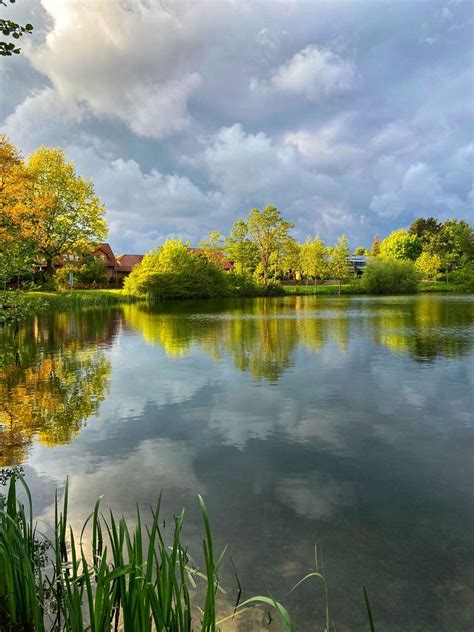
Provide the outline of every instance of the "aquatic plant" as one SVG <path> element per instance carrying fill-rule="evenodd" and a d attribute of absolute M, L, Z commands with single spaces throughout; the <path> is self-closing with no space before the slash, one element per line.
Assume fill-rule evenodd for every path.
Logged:
<path fill-rule="evenodd" d="M 93 511 L 85 521 L 78 540 L 68 522 L 68 487 L 67 482 L 61 506 L 56 491 L 54 534 L 51 542 L 39 534 L 34 523 L 31 493 L 21 471 L 1 472 L 0 483 L 5 484 L 10 479 L 6 498 L 0 504 L 0 626 L 3 631 L 50 632 L 61 630 L 68 632 L 98 632 L 123 630 L 127 632 L 193 632 L 217 632 L 223 623 L 256 606 L 272 608 L 284 632 L 294 632 L 294 625 L 286 608 L 271 596 L 255 596 L 240 602 L 242 589 L 236 573 L 238 593 L 234 609 L 230 615 L 219 619 L 218 595 L 225 592 L 220 583 L 218 572 L 224 558 L 225 550 L 216 558 L 208 513 L 203 497 L 198 497 L 203 520 L 204 536 L 202 543 L 205 569 L 200 570 L 181 541 L 184 511 L 174 518 L 171 541 L 166 543 L 160 516 L 161 495 L 152 514 L 151 525 L 145 525 L 138 508 L 134 525 L 129 526 L 123 517 L 117 519 L 111 510 L 107 517 L 100 511 L 100 498 L 96 503 Z M 324 632 L 329 632 L 331 625 L 326 581 L 318 566 L 318 557 L 315 553 L 316 569 L 304 577 L 294 588 L 313 577 L 321 584 L 325 613 Z M 364 593 L 371 632 L 375 630 L 367 594 L 364 587 Z M 26 499 L 26 510 L 17 491 L 17 480 Z"/>

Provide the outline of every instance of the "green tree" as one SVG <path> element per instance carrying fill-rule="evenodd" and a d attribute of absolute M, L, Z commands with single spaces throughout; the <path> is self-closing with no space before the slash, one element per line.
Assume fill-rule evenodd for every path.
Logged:
<path fill-rule="evenodd" d="M 0 18 L 0 31 L 3 36 L 10 37 L 16 41 L 20 39 L 25 33 L 30 34 L 33 30 L 33 26 L 28 23 L 24 26 L 10 20 L 2 18 Z M 19 54 L 21 50 L 14 42 L 0 41 L 0 56 L 11 56 L 14 54 Z M 0 5 L 7 7 L 6 0 L 0 0 Z M 16 3 L 15 0 L 9 0 L 10 4 Z"/>
<path fill-rule="evenodd" d="M 369 251 L 364 247 L 362 246 L 358 246 L 354 251 L 354 255 L 359 256 L 365 256 L 369 255 Z"/>
<path fill-rule="evenodd" d="M 438 235 L 441 229 L 441 225 L 434 217 L 427 218 L 418 218 L 410 225 L 409 232 L 417 236 L 421 240 L 424 250 L 432 250 L 432 246 Z"/>
<path fill-rule="evenodd" d="M 441 258 L 436 254 L 432 254 L 424 250 L 415 262 L 415 267 L 416 271 L 420 274 L 421 278 L 427 280 L 434 280 L 438 277 L 441 266 Z"/>
<path fill-rule="evenodd" d="M 307 280 L 312 279 L 326 279 L 329 271 L 329 262 L 327 249 L 318 235 L 313 240 L 308 236 L 306 242 L 301 246 L 300 257 L 300 265 L 303 275 Z"/>
<path fill-rule="evenodd" d="M 379 256 L 380 254 L 380 249 L 381 241 L 378 235 L 374 235 L 370 251 L 370 255 L 374 257 Z"/>
<path fill-rule="evenodd" d="M 301 273 L 300 260 L 300 256 L 301 244 L 291 237 L 289 235 L 280 254 L 280 261 L 278 266 L 283 274 L 284 275 L 289 277 L 290 275 L 294 278 Z"/>
<path fill-rule="evenodd" d="M 451 219 L 443 223 L 440 230 L 433 243 L 433 252 L 441 258 L 442 267 L 446 275 L 446 282 L 449 282 L 449 272 L 462 268 L 474 260 L 474 232 L 473 227 L 463 220 Z"/>
<path fill-rule="evenodd" d="M 386 258 L 406 260 L 416 260 L 422 252 L 422 240 L 417 236 L 404 229 L 398 229 L 389 234 L 380 244 L 380 255 Z"/>
<path fill-rule="evenodd" d="M 347 237 L 343 235 L 339 238 L 335 247 L 333 248 L 329 263 L 330 271 L 332 277 L 338 280 L 339 284 L 339 294 L 341 291 L 341 282 L 350 278 L 352 270 L 351 265 L 349 260 L 350 254 Z"/>
<path fill-rule="evenodd" d="M 275 279 L 278 269 L 278 264 L 281 260 L 287 243 L 289 230 L 295 225 L 283 219 L 279 210 L 275 206 L 268 205 L 261 211 L 257 208 L 252 209 L 248 216 L 247 223 L 248 234 L 251 240 L 257 245 L 259 260 L 257 271 L 262 280 L 264 285 L 268 284 L 269 280 Z"/>
<path fill-rule="evenodd" d="M 32 179 L 31 194 L 29 203 L 35 210 L 35 237 L 38 254 L 45 259 L 47 275 L 52 277 L 55 259 L 66 253 L 76 253 L 80 254 L 92 249 L 93 245 L 103 240 L 107 234 L 107 227 L 104 217 L 106 208 L 95 194 L 92 180 L 86 180 L 76 174 L 73 162 L 68 162 L 62 149 L 41 147 L 29 157 L 27 167 Z"/>
<path fill-rule="evenodd" d="M 233 225 L 229 237 L 225 238 L 224 243 L 224 252 L 226 257 L 233 262 L 236 272 L 242 274 L 253 273 L 257 266 L 258 262 L 258 246 L 248 237 L 248 231 L 246 222 L 242 219 L 238 219 Z"/>

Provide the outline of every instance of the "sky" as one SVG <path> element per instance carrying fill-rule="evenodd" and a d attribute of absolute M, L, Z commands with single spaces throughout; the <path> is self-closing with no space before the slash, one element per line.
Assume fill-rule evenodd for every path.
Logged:
<path fill-rule="evenodd" d="M 352 246 L 370 246 L 374 233 L 383 236 L 395 228 L 407 226 L 418 216 L 455 217 L 474 221 L 473 157 L 474 3 L 452 0 L 322 2 L 222 0 L 179 1 L 159 0 L 18 0 L 14 6 L 0 7 L 2 17 L 33 23 L 34 33 L 21 39 L 22 54 L 0 61 L 0 129 L 27 155 L 40 145 L 63 147 L 81 175 L 94 178 L 97 193 L 108 208 L 109 241 L 115 253 L 143 253 L 169 238 L 179 236 L 196 245 L 212 228 L 227 233 L 235 220 L 246 215 L 251 208 L 273 204 L 296 226 L 292 233 L 299 239 L 318 234 L 329 243 L 346 233 Z"/>

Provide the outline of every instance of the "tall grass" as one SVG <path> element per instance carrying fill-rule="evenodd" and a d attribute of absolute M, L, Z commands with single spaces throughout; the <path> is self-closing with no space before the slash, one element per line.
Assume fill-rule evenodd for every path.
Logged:
<path fill-rule="evenodd" d="M 106 516 L 100 511 L 100 499 L 85 522 L 78 539 L 68 524 L 68 485 L 61 505 L 56 494 L 54 536 L 50 543 L 38 534 L 34 525 L 31 494 L 22 476 L 12 470 L 6 499 L 0 505 L 0 629 L 15 632 L 55 632 L 61 630 L 68 632 L 153 632 L 217 632 L 220 625 L 250 608 L 260 606 L 273 609 L 284 632 L 294 632 L 294 625 L 286 608 L 270 596 L 254 596 L 240 603 L 241 587 L 237 576 L 238 596 L 232 615 L 219 620 L 218 594 L 223 591 L 218 574 L 226 549 L 216 558 L 208 513 L 203 499 L 199 496 L 204 532 L 202 544 L 205 569 L 200 571 L 181 541 L 184 512 L 175 517 L 171 537 L 166 543 L 160 520 L 160 498 L 152 514 L 151 525 L 145 525 L 138 509 L 134 524 L 130 527 L 123 517 L 118 518 L 110 511 Z M 330 632 L 328 593 L 325 578 L 319 571 L 316 554 L 316 569 L 301 580 L 294 588 L 313 577 L 321 584 L 326 616 L 324 632 Z M 371 631 L 375 630 L 365 587 L 364 595 L 368 611 Z M 26 510 L 17 493 L 17 482 L 26 498 Z"/>

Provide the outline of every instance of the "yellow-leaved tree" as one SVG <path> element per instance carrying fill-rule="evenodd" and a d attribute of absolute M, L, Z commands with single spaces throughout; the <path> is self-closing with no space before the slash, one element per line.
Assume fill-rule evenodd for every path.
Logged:
<path fill-rule="evenodd" d="M 107 234 L 107 226 L 105 220 L 105 207 L 95 193 L 93 182 L 77 175 L 73 162 L 68 162 L 64 150 L 57 148 L 40 147 L 28 158 L 27 169 L 32 181 L 29 202 L 34 213 L 37 253 L 46 262 L 46 275 L 51 276 L 54 270 L 54 263 L 57 258 L 66 253 L 83 253 L 91 250 L 92 246 L 103 240 Z"/>

